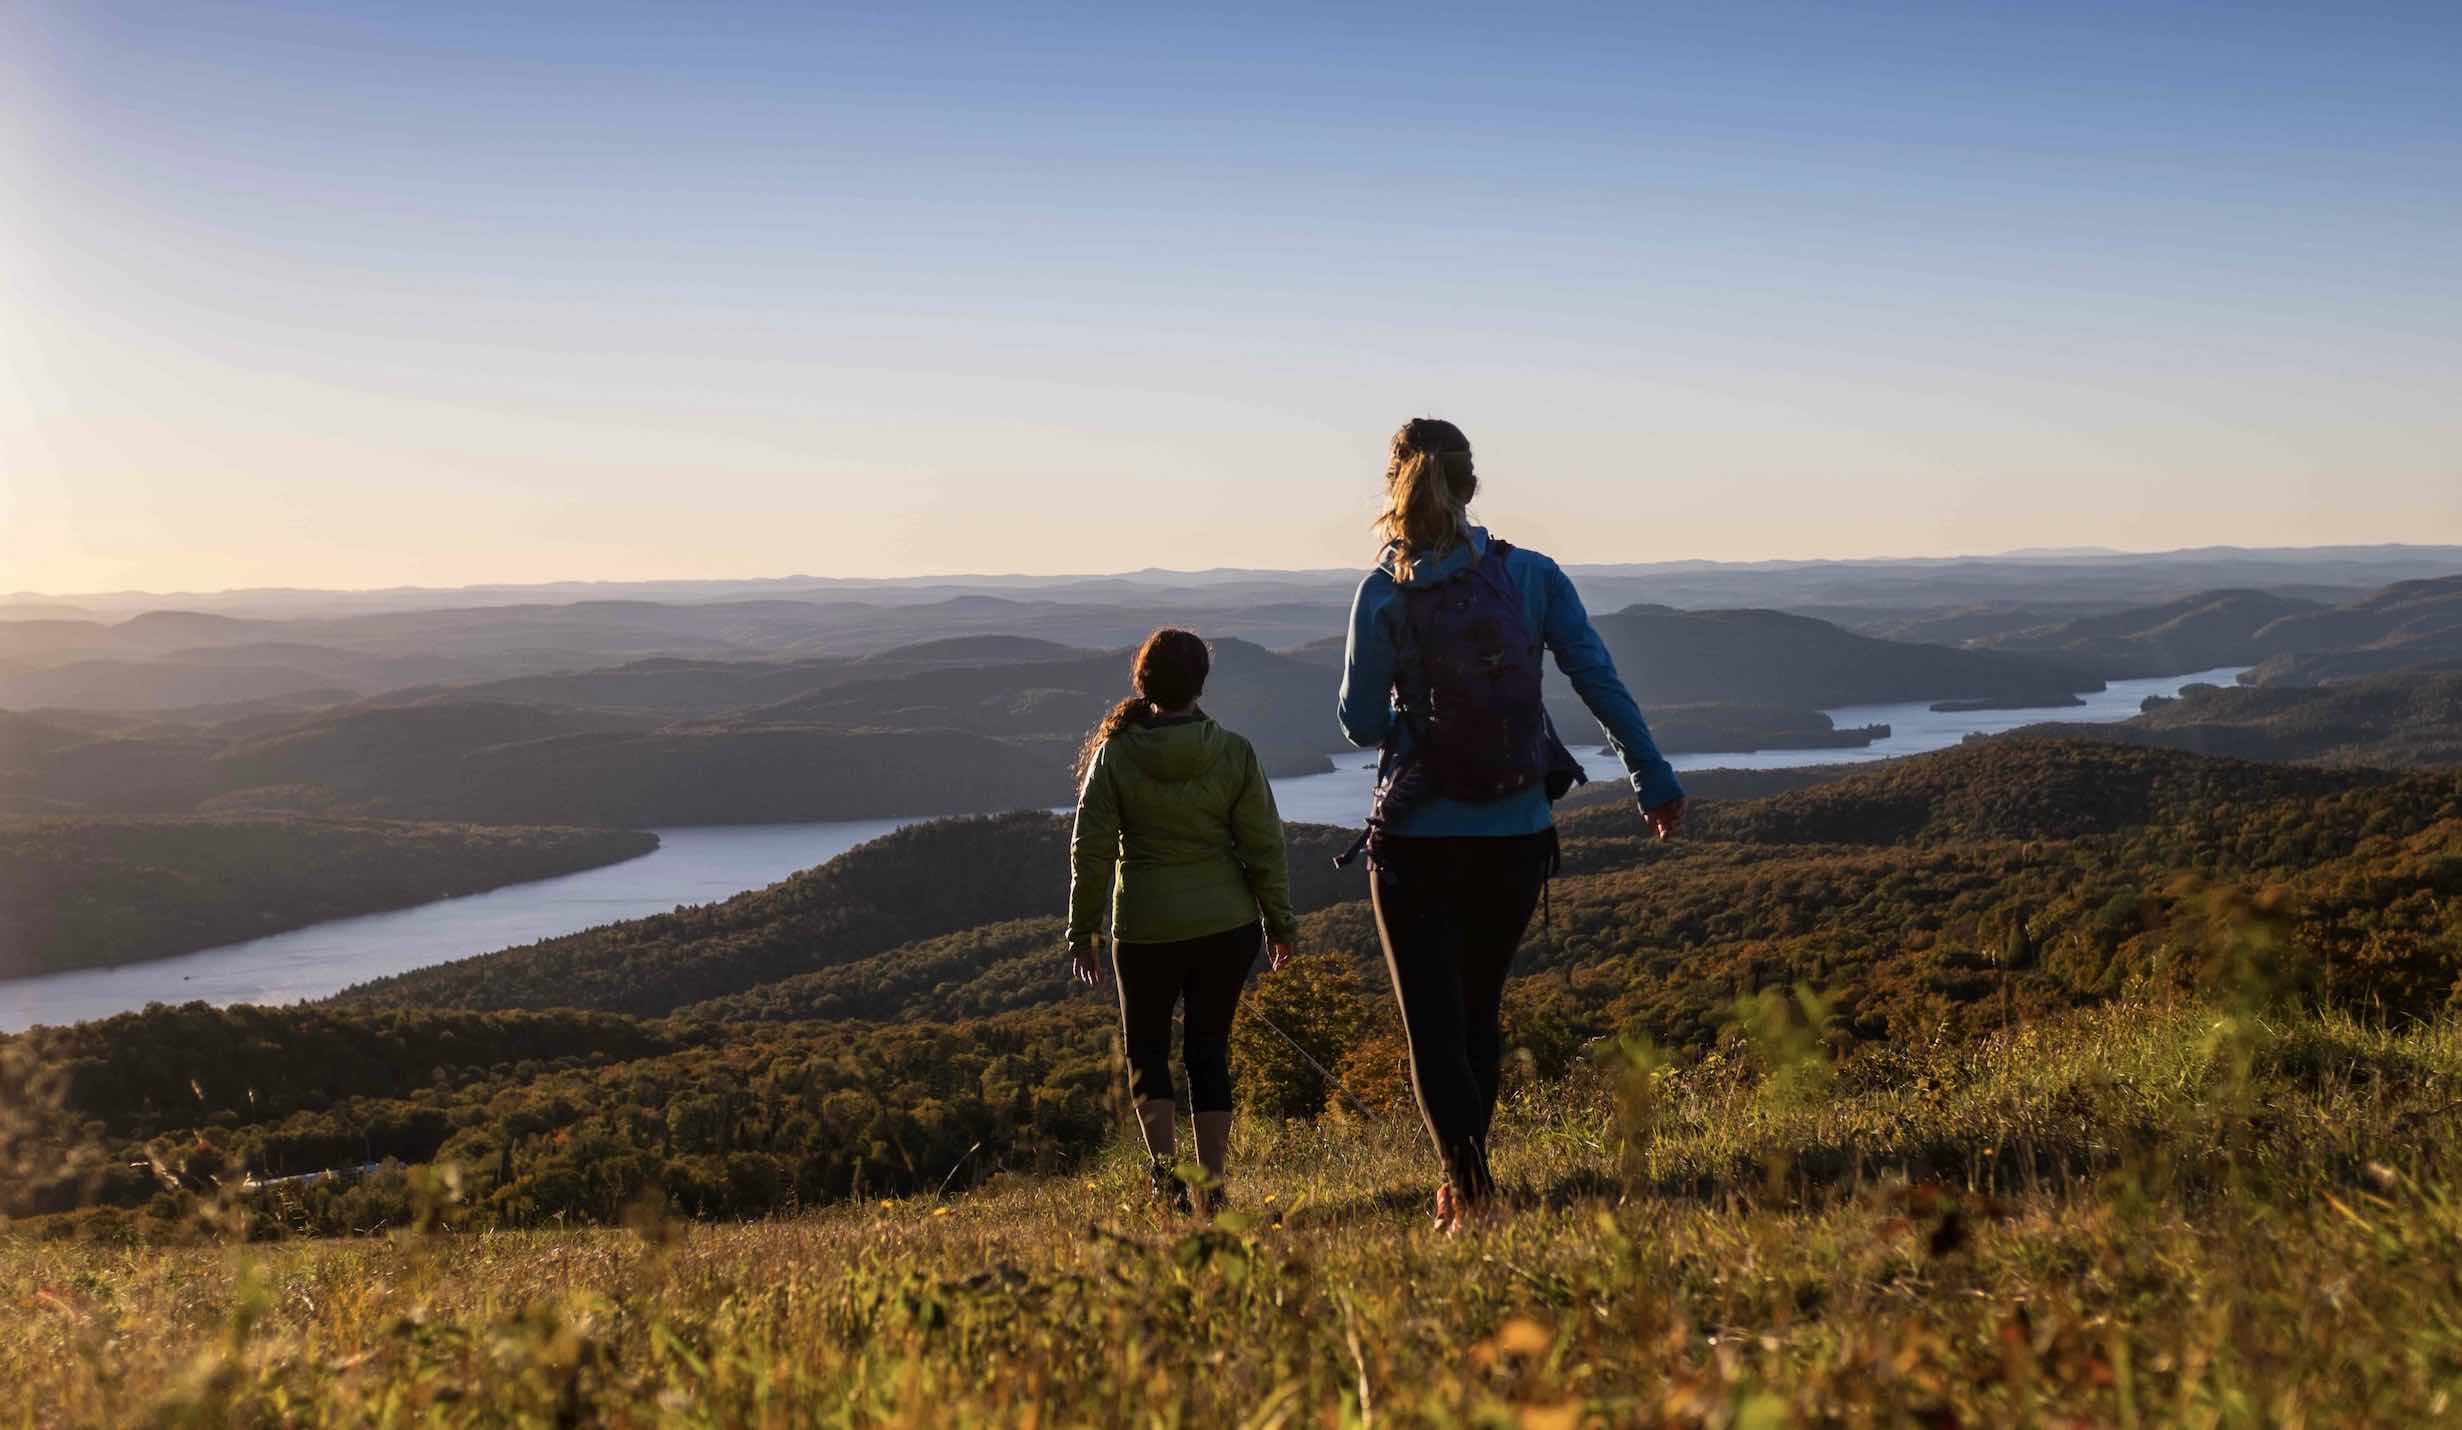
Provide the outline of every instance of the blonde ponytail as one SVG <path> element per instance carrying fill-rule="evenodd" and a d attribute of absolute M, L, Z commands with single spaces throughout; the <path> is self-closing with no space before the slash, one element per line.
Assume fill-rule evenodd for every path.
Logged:
<path fill-rule="evenodd" d="M 1378 532 L 1392 547 L 1396 573 L 1408 580 L 1419 562 L 1433 558 L 1449 548 L 1467 528 L 1466 508 L 1476 492 L 1477 482 L 1470 445 L 1458 427 L 1441 419 L 1419 418 L 1405 424 L 1393 437 L 1387 472 L 1387 506 L 1375 524 Z"/>

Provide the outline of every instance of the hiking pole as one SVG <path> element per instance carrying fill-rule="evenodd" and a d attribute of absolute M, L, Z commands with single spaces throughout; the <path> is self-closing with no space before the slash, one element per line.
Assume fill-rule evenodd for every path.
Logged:
<path fill-rule="evenodd" d="M 960 1157 L 940 1186 L 935 1198 L 945 1201 L 948 1189 L 958 1173 L 975 1152 L 980 1151 L 984 1143 L 977 1141 Z"/>
<path fill-rule="evenodd" d="M 1328 1084 L 1330 1091 L 1339 1099 L 1346 1110 L 1364 1119 L 1370 1116 L 1368 1109 L 1344 1086 L 1340 1080 L 1295 1039 L 1262 1013 L 1251 1012 L 1250 1016 L 1265 1026 L 1279 1038 Z"/>

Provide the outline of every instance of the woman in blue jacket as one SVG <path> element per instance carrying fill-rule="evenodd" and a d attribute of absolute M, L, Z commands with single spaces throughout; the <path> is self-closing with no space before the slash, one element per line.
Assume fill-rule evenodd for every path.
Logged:
<path fill-rule="evenodd" d="M 1533 782 L 1503 797 L 1471 800 L 1431 793 L 1385 806 L 1371 851 L 1371 897 L 1383 950 L 1408 1036 L 1415 1093 L 1443 1167 L 1435 1221 L 1448 1231 L 1492 1209 L 1494 1188 L 1487 1152 L 1501 1060 L 1501 1002 L 1509 966 L 1555 862 L 1556 844 L 1549 789 Z M 1434 679 L 1418 656 L 1412 604 L 1439 587 L 1480 570 L 1490 554 L 1490 536 L 1466 517 L 1478 485 L 1469 440 L 1450 422 L 1419 417 L 1395 433 L 1386 474 L 1387 505 L 1376 526 L 1386 542 L 1381 559 L 1360 585 L 1351 618 L 1339 715 L 1351 743 L 1384 750 L 1381 778 L 1390 782 L 1410 760 Z M 1567 576 L 1544 554 L 1505 546 L 1501 561 L 1506 609 L 1515 597 L 1529 637 L 1532 668 L 1543 645 L 1598 722 L 1626 769 L 1647 823 L 1660 839 L 1674 835 L 1684 815 L 1684 795 Z"/>

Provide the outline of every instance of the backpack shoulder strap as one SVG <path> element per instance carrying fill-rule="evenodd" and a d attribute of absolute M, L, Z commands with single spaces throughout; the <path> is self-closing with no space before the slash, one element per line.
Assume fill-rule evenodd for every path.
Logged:
<path fill-rule="evenodd" d="M 1481 560 L 1475 569 L 1477 574 L 1497 587 L 1509 596 L 1517 606 L 1521 604 L 1519 590 L 1513 584 L 1508 562 L 1517 549 L 1501 538 L 1491 537 Z"/>

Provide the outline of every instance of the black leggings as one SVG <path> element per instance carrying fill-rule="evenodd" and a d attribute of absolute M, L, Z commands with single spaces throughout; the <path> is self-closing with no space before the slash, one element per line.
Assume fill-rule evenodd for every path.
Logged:
<path fill-rule="evenodd" d="M 1371 877 L 1372 905 L 1408 1040 L 1414 1090 L 1449 1183 L 1465 1200 L 1481 1200 L 1494 1190 L 1486 1149 L 1498 1091 L 1501 1056 L 1501 1001 L 1509 967 L 1555 861 L 1556 835 L 1551 830 L 1528 836 L 1427 838 L 1385 837 L 1379 841 Z"/>
<path fill-rule="evenodd" d="M 1174 1094 L 1169 1064 L 1172 1012 L 1184 995 L 1186 1004 L 1183 1056 L 1193 1112 L 1232 1111 L 1229 1036 L 1237 1001 L 1261 945 L 1261 927 L 1252 924 L 1195 938 L 1161 943 L 1114 943 L 1114 960 L 1132 1091 L 1136 1101 L 1171 1100 Z"/>

